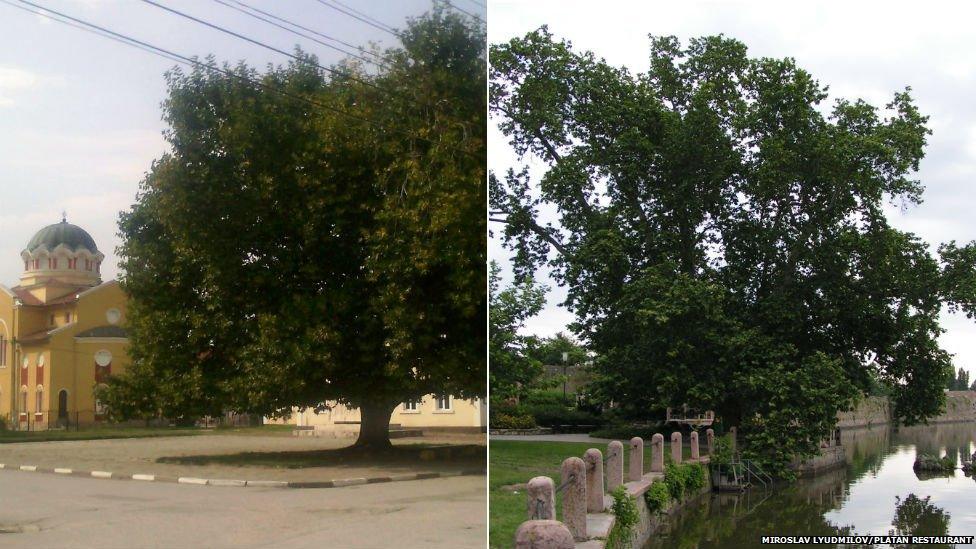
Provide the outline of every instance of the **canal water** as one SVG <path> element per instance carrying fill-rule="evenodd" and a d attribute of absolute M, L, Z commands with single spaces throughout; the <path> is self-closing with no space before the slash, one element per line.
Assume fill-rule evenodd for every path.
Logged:
<path fill-rule="evenodd" d="M 941 535 L 976 535 L 976 480 L 958 469 L 951 476 L 916 473 L 912 467 L 916 453 L 947 455 L 956 459 L 971 455 L 976 445 L 976 423 L 954 423 L 900 428 L 896 431 L 882 427 L 841 432 L 848 460 L 846 467 L 788 485 L 768 489 L 755 488 L 743 494 L 713 494 L 687 507 L 659 534 L 654 536 L 645 548 L 724 548 L 759 547 L 762 536 Z M 950 547 L 946 545 L 926 545 L 923 547 Z"/>

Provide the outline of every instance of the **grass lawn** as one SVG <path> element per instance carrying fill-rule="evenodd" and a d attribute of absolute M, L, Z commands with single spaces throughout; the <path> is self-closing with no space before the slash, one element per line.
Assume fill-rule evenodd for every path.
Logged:
<path fill-rule="evenodd" d="M 526 518 L 527 498 L 522 488 L 516 492 L 506 486 L 526 483 L 534 476 L 550 476 L 558 487 L 560 481 L 560 465 L 568 457 L 574 456 L 581 457 L 588 448 L 595 447 L 606 455 L 606 445 L 592 443 L 489 440 L 489 546 L 494 549 L 507 549 L 513 546 L 515 531 Z M 624 444 L 624 471 L 625 477 L 629 466 L 629 448 L 626 440 Z M 646 471 L 650 463 L 650 444 L 646 441 L 644 452 L 644 465 Z M 557 493 L 557 519 L 560 514 L 561 495 Z M 690 448 L 686 445 L 683 449 L 684 458 L 690 457 Z M 666 440 L 665 453 L 671 451 Z"/>
<path fill-rule="evenodd" d="M 20 431 L 0 430 L 0 444 L 7 443 L 109 439 L 181 436 L 190 436 L 202 434 L 215 434 L 261 436 L 291 436 L 291 430 L 295 427 L 288 425 L 266 425 L 254 427 L 233 427 L 206 429 L 194 427 L 148 427 L 113 425 L 84 427 L 79 430 L 58 430 Z"/>

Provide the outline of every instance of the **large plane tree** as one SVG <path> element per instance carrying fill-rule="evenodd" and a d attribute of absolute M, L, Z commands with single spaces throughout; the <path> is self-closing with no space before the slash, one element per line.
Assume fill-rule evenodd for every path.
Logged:
<path fill-rule="evenodd" d="M 940 308 L 945 304 L 972 312 L 974 248 L 948 243 L 935 256 L 918 236 L 892 227 L 885 215 L 886 201 L 908 206 L 920 202 L 923 186 L 915 177 L 929 131 L 907 88 L 881 110 L 861 100 L 828 100 L 827 89 L 791 59 L 750 58 L 743 43 L 724 37 L 700 37 L 683 46 L 675 37 L 651 37 L 648 72 L 635 73 L 573 48 L 543 28 L 490 49 L 490 111 L 517 154 L 533 159 L 537 169 L 516 166 L 490 176 L 491 217 L 514 254 L 516 273 L 522 276 L 546 264 L 569 293 L 565 304 L 576 316 L 578 333 L 598 356 L 603 386 L 624 413 L 647 416 L 669 405 L 716 409 L 727 425 L 738 425 L 748 447 L 782 472 L 793 457 L 811 455 L 835 424 L 836 412 L 849 407 L 876 379 L 889 386 L 898 420 L 913 424 L 937 413 L 944 402 L 943 389 L 952 371 L 950 356 L 938 345 Z"/>
<path fill-rule="evenodd" d="M 164 112 L 171 151 L 153 164 L 131 209 L 121 216 L 123 286 L 130 297 L 129 320 L 132 364 L 127 373 L 112 380 L 104 398 L 117 417 L 190 417 L 230 410 L 272 415 L 300 407 L 337 403 L 360 408 L 362 419 L 358 447 L 387 448 L 390 416 L 397 403 L 431 393 L 448 393 L 465 398 L 484 396 L 486 375 L 486 190 L 486 76 L 484 31 L 439 7 L 410 23 L 399 35 L 402 46 L 384 52 L 380 70 L 347 63 L 324 72 L 311 55 L 261 73 L 246 66 L 170 71 Z"/>

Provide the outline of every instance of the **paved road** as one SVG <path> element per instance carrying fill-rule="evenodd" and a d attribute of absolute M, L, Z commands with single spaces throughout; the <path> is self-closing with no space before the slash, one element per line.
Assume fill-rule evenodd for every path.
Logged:
<path fill-rule="evenodd" d="M 226 488 L 63 477 L 49 474 L 0 470 L 0 532 L 23 530 L 18 533 L 0 533 L 0 547 L 51 548 L 299 548 L 484 548 L 487 540 L 485 477 L 472 476 L 327 489 Z"/>

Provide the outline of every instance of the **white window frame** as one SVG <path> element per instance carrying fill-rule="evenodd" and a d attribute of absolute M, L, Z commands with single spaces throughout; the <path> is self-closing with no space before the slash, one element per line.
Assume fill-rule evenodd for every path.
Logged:
<path fill-rule="evenodd" d="M 448 394 L 444 394 L 440 395 L 435 395 L 435 413 L 454 413 L 453 404 L 453 399 L 452 395 Z M 441 406 L 446 402 L 447 406 L 445 407 Z"/>
<path fill-rule="evenodd" d="M 410 414 L 419 414 L 421 411 L 422 399 L 408 399 L 402 403 L 402 409 L 401 413 Z"/>

